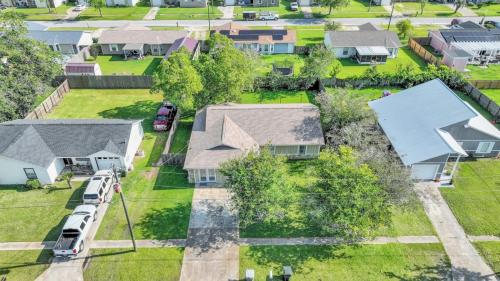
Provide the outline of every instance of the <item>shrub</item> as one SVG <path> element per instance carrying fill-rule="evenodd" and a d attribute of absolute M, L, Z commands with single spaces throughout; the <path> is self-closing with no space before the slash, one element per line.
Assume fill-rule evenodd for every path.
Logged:
<path fill-rule="evenodd" d="M 42 188 L 42 186 L 39 180 L 37 179 L 28 179 L 25 184 L 25 187 L 28 189 L 37 189 Z"/>

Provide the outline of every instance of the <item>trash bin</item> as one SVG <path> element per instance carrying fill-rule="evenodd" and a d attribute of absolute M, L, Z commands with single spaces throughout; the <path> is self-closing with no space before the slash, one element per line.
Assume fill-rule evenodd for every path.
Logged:
<path fill-rule="evenodd" d="M 241 14 L 243 15 L 243 19 L 247 21 L 251 20 L 252 21 L 256 19 L 256 14 L 258 14 L 254 11 L 245 11 Z"/>
<path fill-rule="evenodd" d="M 245 276 L 245 281 L 254 281 L 255 275 L 255 271 L 252 269 L 246 269 Z"/>
<path fill-rule="evenodd" d="M 284 266 L 283 269 L 283 281 L 287 281 L 291 280 L 291 277 L 293 274 L 291 266 Z"/>

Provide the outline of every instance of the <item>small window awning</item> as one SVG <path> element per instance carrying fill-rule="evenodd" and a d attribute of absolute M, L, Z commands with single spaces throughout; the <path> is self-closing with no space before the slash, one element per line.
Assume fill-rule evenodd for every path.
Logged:
<path fill-rule="evenodd" d="M 139 43 L 127 43 L 129 44 L 125 44 L 123 48 L 121 49 L 125 51 L 142 50 L 143 48 L 143 44 Z"/>
<path fill-rule="evenodd" d="M 384 55 L 388 56 L 389 54 L 388 50 L 384 47 L 379 47 L 376 46 L 372 47 L 356 47 L 356 50 L 358 54 L 363 56 L 374 55 Z"/>

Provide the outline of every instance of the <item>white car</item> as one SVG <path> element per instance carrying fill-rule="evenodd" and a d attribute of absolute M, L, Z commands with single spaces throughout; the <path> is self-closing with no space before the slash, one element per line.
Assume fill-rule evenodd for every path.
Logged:
<path fill-rule="evenodd" d="M 109 200 L 108 195 L 111 189 L 112 184 L 115 182 L 114 176 L 112 170 L 99 170 L 91 177 L 83 195 L 83 204 L 89 204 L 98 205 Z"/>
<path fill-rule="evenodd" d="M 79 4 L 74 7 L 76 8 L 73 8 L 73 11 L 82 11 L 86 9 L 87 8 L 86 5 L 82 4 Z"/>
<path fill-rule="evenodd" d="M 299 7 L 297 2 L 294 2 L 290 3 L 290 10 L 293 11 L 298 11 L 298 9 Z"/>
<path fill-rule="evenodd" d="M 271 12 L 260 12 L 259 15 L 258 19 L 261 20 L 277 20 L 279 19 L 279 15 Z"/>

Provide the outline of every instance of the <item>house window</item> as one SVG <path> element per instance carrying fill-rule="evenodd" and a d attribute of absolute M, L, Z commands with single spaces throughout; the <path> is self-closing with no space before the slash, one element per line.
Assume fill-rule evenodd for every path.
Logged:
<path fill-rule="evenodd" d="M 492 150 L 495 143 L 493 142 L 480 142 L 477 148 L 476 153 L 490 153 Z"/>
<path fill-rule="evenodd" d="M 216 174 L 215 169 L 208 169 L 208 177 L 209 181 L 213 181 L 212 182 L 216 180 Z"/>
<path fill-rule="evenodd" d="M 111 44 L 109 45 L 110 51 L 116 52 L 117 50 L 118 52 L 118 45 L 116 44 Z"/>
<path fill-rule="evenodd" d="M 261 5 L 262 4 L 262 0 L 258 0 L 258 4 Z"/>
<path fill-rule="evenodd" d="M 24 168 L 24 172 L 25 172 L 27 178 L 30 179 L 38 179 L 37 175 L 36 174 L 34 169 L 32 168 Z"/>
<path fill-rule="evenodd" d="M 271 4 L 275 5 L 273 4 L 275 4 L 275 0 L 271 0 Z"/>
<path fill-rule="evenodd" d="M 347 56 L 349 52 L 349 48 L 345 47 L 347 48 L 343 48 L 342 54 L 345 56 Z"/>
<path fill-rule="evenodd" d="M 200 182 L 206 182 L 207 180 L 207 173 L 205 169 L 201 169 L 200 172 Z"/>
<path fill-rule="evenodd" d="M 299 145 L 299 155 L 305 155 L 306 153 L 306 146 L 304 145 Z"/>

